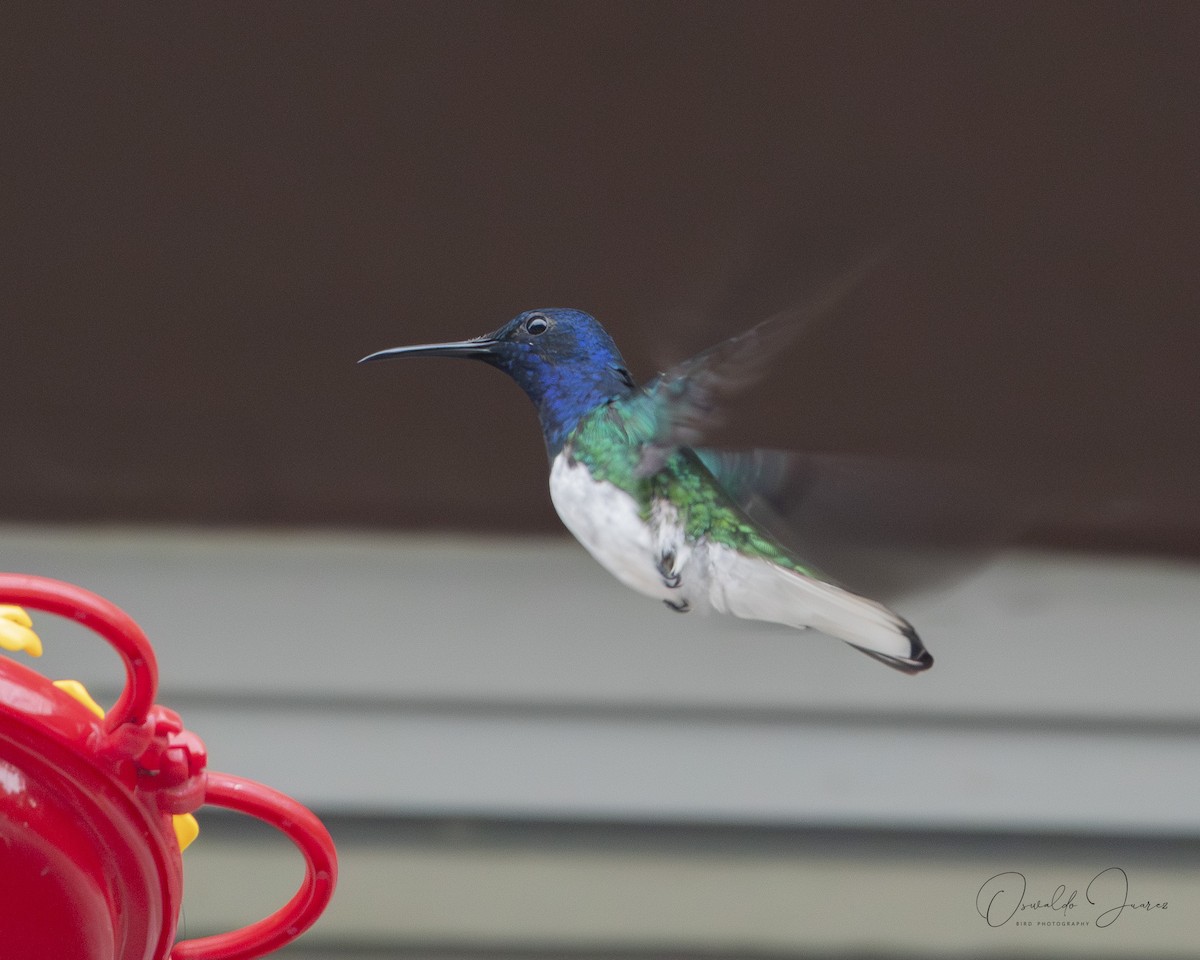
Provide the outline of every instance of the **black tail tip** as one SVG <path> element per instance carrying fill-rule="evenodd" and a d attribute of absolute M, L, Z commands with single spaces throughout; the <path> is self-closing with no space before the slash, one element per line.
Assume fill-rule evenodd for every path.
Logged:
<path fill-rule="evenodd" d="M 905 671 L 912 674 L 920 673 L 931 668 L 934 664 L 934 659 L 927 649 L 922 646 L 920 650 L 912 659 L 912 664 Z"/>
<path fill-rule="evenodd" d="M 934 659 L 911 626 L 905 624 L 902 631 L 910 646 L 910 653 L 904 657 L 886 654 L 859 646 L 855 644 L 849 644 L 861 652 L 886 665 L 906 674 L 915 675 L 930 669 L 934 663 Z"/>

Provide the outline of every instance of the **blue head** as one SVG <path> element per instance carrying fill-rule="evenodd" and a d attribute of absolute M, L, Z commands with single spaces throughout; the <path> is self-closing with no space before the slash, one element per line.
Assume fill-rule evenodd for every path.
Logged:
<path fill-rule="evenodd" d="M 472 340 L 387 349 L 367 356 L 361 362 L 410 356 L 446 356 L 479 359 L 505 372 L 517 382 L 537 408 L 549 455 L 554 457 L 580 418 L 605 402 L 630 393 L 635 385 L 615 344 L 597 320 L 582 311 L 566 308 L 551 308 L 526 311 L 492 333 Z"/>

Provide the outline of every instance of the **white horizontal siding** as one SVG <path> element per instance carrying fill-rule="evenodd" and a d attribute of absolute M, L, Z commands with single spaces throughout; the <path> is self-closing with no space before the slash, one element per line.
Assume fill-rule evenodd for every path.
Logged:
<path fill-rule="evenodd" d="M 902 605 L 938 660 L 927 676 L 902 677 L 833 640 L 724 619 L 678 616 L 621 588 L 572 543 L 558 540 L 463 540 L 430 537 L 172 530 L 12 527 L 0 529 L 0 566 L 69 579 L 121 603 L 151 635 L 160 657 L 163 701 L 208 743 L 213 766 L 268 781 L 327 811 L 826 824 L 1200 834 L 1200 708 L 1196 696 L 1200 567 L 1181 562 L 1041 553 L 1015 553 L 950 594 Z M 37 621 L 49 649 L 39 668 L 53 676 L 77 675 L 111 697 L 116 662 L 72 625 Z"/>
<path fill-rule="evenodd" d="M 1120 864 L 1128 875 L 1130 898 L 1168 900 L 1168 909 L 1151 914 L 1127 910 L 1106 929 L 1093 926 L 1103 907 L 1086 902 L 1086 886 L 1113 856 L 1100 844 L 1080 843 L 1038 851 L 1012 844 L 984 848 L 926 840 L 927 848 L 889 850 L 886 843 L 819 845 L 778 838 L 774 844 L 664 844 L 573 836 L 559 843 L 473 838 L 469 829 L 458 837 L 407 842 L 390 836 L 338 836 L 342 879 L 329 911 L 302 940 L 308 956 L 332 959 L 340 946 L 375 946 L 374 957 L 534 960 L 580 956 L 595 960 L 837 957 L 906 960 L 982 958 L 1194 958 L 1200 919 L 1190 907 L 1200 896 L 1200 874 L 1193 861 L 1120 853 Z M 244 838 L 202 828 L 201 838 L 185 855 L 189 936 L 229 929 L 276 909 L 296 888 L 296 857 L 282 841 L 249 845 Z M 976 894 L 990 876 L 1015 869 L 1027 877 L 1028 900 L 1048 901 L 1059 884 L 1078 892 L 1071 912 L 1044 910 L 1019 917 L 1048 925 L 989 927 L 976 911 Z M 1088 926 L 1066 929 L 1049 924 L 1065 919 Z M 1114 891 L 1105 887 L 1105 909 Z"/>

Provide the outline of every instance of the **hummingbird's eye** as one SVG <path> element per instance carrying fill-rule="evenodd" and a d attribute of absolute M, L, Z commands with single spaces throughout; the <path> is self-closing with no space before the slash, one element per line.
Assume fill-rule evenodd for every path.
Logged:
<path fill-rule="evenodd" d="M 526 332 L 533 336 L 538 336 L 545 332 L 548 328 L 549 324 L 546 318 L 538 313 L 526 319 L 525 328 Z"/>

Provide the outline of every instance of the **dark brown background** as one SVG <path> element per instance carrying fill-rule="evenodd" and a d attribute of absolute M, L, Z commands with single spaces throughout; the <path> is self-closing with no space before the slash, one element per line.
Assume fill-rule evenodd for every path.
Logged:
<path fill-rule="evenodd" d="M 607 322 L 639 377 L 743 327 L 883 245 L 892 253 L 842 311 L 785 359 L 733 429 L 740 441 L 830 450 L 965 455 L 1065 484 L 1075 495 L 1053 536 L 1080 544 L 1200 550 L 1200 327 L 1199 19 L 1195 4 L 437 3 L 8 6 L 0 24 L 3 113 L 0 308 L 4 317 L 1 518 L 333 524 L 557 530 L 545 490 L 545 461 L 532 411 L 511 384 L 482 366 L 436 361 L 357 369 L 354 359 L 384 346 L 481 334 L 528 306 L 566 304 L 587 308 Z"/>

